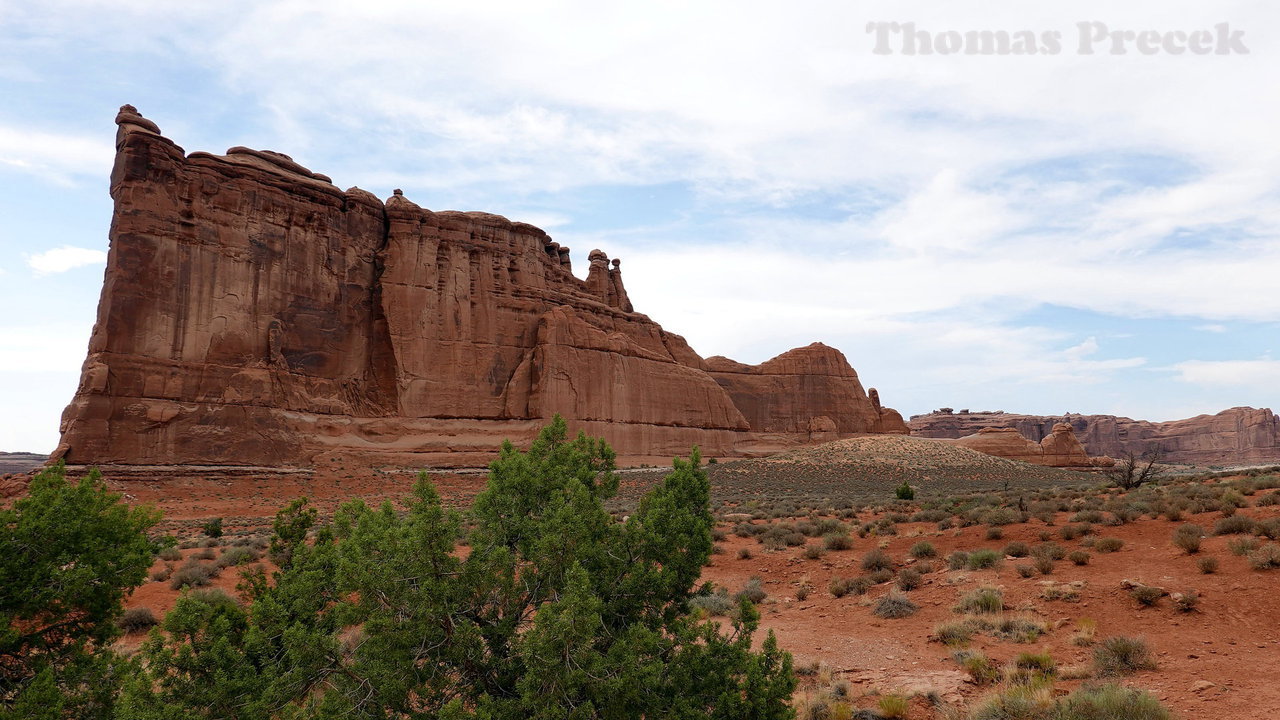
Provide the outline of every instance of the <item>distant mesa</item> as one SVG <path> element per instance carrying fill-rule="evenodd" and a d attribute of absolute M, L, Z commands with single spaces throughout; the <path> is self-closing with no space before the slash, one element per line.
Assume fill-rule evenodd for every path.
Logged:
<path fill-rule="evenodd" d="M 465 466 L 486 463 L 502 438 L 526 443 L 552 414 L 562 414 L 575 429 L 606 438 L 625 459 L 668 459 L 697 445 L 712 457 L 753 455 L 859 434 L 909 432 L 900 415 L 867 393 L 842 353 L 821 343 L 790 351 L 757 366 L 701 357 L 682 339 L 633 309 L 618 260 L 593 249 L 585 281 L 572 273 L 569 251 L 538 228 L 488 213 L 428 211 L 397 190 L 385 202 L 358 187 L 344 191 L 284 154 L 237 147 L 222 155 L 184 151 L 130 105 L 120 109 L 110 190 L 114 205 L 109 257 L 95 325 L 78 390 L 64 413 L 57 456 L 73 464 L 306 466 L 337 457 L 397 466 Z"/>
<path fill-rule="evenodd" d="M 1204 466 L 1280 462 L 1280 419 L 1269 408 L 1236 407 L 1215 414 L 1165 422 L 1151 422 L 1109 415 L 1085 415 L 1039 416 L 997 412 L 956 413 L 947 407 L 931 413 L 912 417 L 908 423 L 914 436 L 951 439 L 970 438 L 990 428 L 1011 428 L 1033 445 L 1049 438 L 1060 423 L 1071 427 L 1087 455 L 1118 458 L 1127 453 L 1138 455 L 1158 449 L 1164 461 Z"/>
<path fill-rule="evenodd" d="M 1055 423 L 1051 433 L 1038 443 L 1029 440 L 1013 427 L 986 427 L 974 434 L 950 441 L 955 444 L 990 455 L 1049 467 L 1072 468 L 1109 467 L 1114 464 L 1114 459 L 1105 457 L 1090 457 L 1077 438 L 1071 425 L 1066 423 Z"/>

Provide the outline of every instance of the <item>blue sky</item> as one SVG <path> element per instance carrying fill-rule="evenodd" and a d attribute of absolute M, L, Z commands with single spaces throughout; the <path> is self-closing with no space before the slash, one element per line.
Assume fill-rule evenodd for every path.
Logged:
<path fill-rule="evenodd" d="M 1279 7 L 1265 2 L 910 2 L 381 3 L 317 2 L 0 1 L 0 375 L 0 450 L 48 451 L 56 444 L 58 416 L 75 389 L 100 289 L 111 207 L 107 194 L 116 108 L 131 102 L 189 152 L 241 145 L 285 152 L 308 167 L 386 198 L 397 187 L 426 208 L 491 211 L 541 226 L 572 249 L 580 273 L 592 247 L 619 258 L 636 308 L 686 337 L 698 352 L 755 362 L 817 339 L 839 348 L 886 403 L 910 415 L 945 406 L 1041 413 L 1113 413 L 1162 421 L 1242 405 L 1279 407 L 1280 158 Z M 929 31 L 1059 31 L 1065 51 L 1039 56 L 875 55 L 868 21 L 910 21 Z M 1078 55 L 1075 24 L 1087 19 L 1120 31 L 1197 31 L 1224 22 L 1243 32 L 1249 55 Z"/>

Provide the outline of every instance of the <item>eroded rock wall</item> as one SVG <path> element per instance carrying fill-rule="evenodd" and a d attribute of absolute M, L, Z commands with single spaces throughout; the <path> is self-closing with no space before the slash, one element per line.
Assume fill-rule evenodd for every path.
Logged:
<path fill-rule="evenodd" d="M 866 432 L 906 432 L 900 417 L 865 392 L 841 353 L 819 344 L 795 350 L 753 368 L 727 362 L 716 372 L 679 337 L 634 310 L 622 280 L 620 262 L 593 250 L 586 280 L 573 275 L 568 251 L 538 228 L 486 213 L 433 212 L 396 193 L 385 202 L 358 187 L 344 191 L 283 155 L 234 147 L 225 155 L 185 152 L 127 105 L 118 116 L 117 156 L 110 189 L 115 205 L 108 262 L 98 315 L 78 392 L 64 414 L 59 456 L 71 463 L 308 466 L 319 453 L 354 453 L 390 463 L 477 464 L 505 437 L 525 442 L 549 416 L 560 413 L 575 427 L 606 437 L 624 457 L 671 456 L 698 444 L 710 455 L 735 455 Z"/>
<path fill-rule="evenodd" d="M 1167 422 L 1152 422 L 1108 415 L 1034 416 L 1000 412 L 970 413 L 938 412 L 912 417 L 909 423 L 912 434 L 923 437 L 956 438 L 976 433 L 985 428 L 1011 427 L 1032 441 L 1038 442 L 1052 433 L 1055 424 L 1070 424 L 1088 455 L 1118 457 L 1129 451 L 1137 455 L 1158 448 L 1166 461 L 1200 465 L 1280 462 L 1280 419 L 1268 408 L 1237 407 L 1214 414 Z"/>

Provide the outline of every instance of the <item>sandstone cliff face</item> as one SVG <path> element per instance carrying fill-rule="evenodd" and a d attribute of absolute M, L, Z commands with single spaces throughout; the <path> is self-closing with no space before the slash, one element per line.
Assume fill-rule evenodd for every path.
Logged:
<path fill-rule="evenodd" d="M 698 444 L 710 455 L 734 455 L 866 432 L 906 432 L 899 416 L 865 393 L 841 353 L 822 346 L 805 347 L 745 371 L 712 372 L 686 342 L 635 311 L 622 280 L 620 262 L 593 250 L 586 280 L 573 276 L 568 250 L 534 227 L 486 213 L 432 212 L 396 193 L 385 202 L 356 187 L 344 191 L 281 154 L 232 147 L 225 156 L 185 152 L 127 105 L 118 114 L 117 155 L 110 190 L 115 203 L 108 264 L 95 327 L 77 394 L 64 413 L 58 456 L 74 463 L 308 466 L 319 453 L 356 453 L 387 463 L 476 464 L 505 436 L 522 443 L 552 414 L 563 414 L 575 428 L 606 437 L 623 456 L 672 456 Z"/>
<path fill-rule="evenodd" d="M 1158 448 L 1166 461 L 1199 465 L 1280 462 L 1280 420 L 1271 410 L 1241 407 L 1229 409 L 1214 415 L 1203 415 L 1182 420 L 1157 423 L 1107 415 L 1069 415 L 1058 417 L 1034 416 L 1005 413 L 935 413 L 912 417 L 909 423 L 912 434 L 923 437 L 958 438 L 992 427 L 1011 427 L 1034 442 L 1047 437 L 1058 422 L 1070 425 L 1088 454 L 1118 457 L 1127 452 L 1138 454 Z"/>
<path fill-rule="evenodd" d="M 753 430 L 774 433 L 809 433 L 825 438 L 861 433 L 890 433 L 905 434 L 909 431 L 897 411 L 880 407 L 878 395 L 873 388 L 870 395 L 864 390 L 857 375 L 841 352 L 820 343 L 814 343 L 808 346 L 791 350 L 756 366 L 739 363 L 720 356 L 707 358 L 707 366 L 716 382 L 726 390 Z"/>
<path fill-rule="evenodd" d="M 1077 438 L 1071 425 L 1057 422 L 1049 435 L 1038 443 L 1032 442 L 1013 427 L 986 427 L 974 434 L 955 439 L 954 444 L 991 455 L 1048 467 L 1081 467 L 1108 466 L 1112 464 L 1109 458 L 1091 458 Z"/>

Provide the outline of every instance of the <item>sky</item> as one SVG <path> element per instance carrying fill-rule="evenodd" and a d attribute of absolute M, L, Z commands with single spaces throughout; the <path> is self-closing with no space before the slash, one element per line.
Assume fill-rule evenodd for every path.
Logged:
<path fill-rule="evenodd" d="M 1280 291 L 1280 82 L 1280 5 L 1270 2 L 944 0 L 877 2 L 433 2 L 0 0 L 0 310 L 0 450 L 48 452 L 57 444 L 59 415 L 74 393 L 101 289 L 112 207 L 108 193 L 117 107 L 130 102 L 188 152 L 240 145 L 283 152 L 344 188 L 358 186 L 387 198 L 396 187 L 424 208 L 489 211 L 540 226 L 572 251 L 580 275 L 593 247 L 619 258 L 635 308 L 688 339 L 696 352 L 758 363 L 795 346 L 821 341 L 843 351 L 866 384 L 907 416 L 947 407 L 1045 414 L 1096 413 L 1163 421 L 1245 405 L 1280 408 Z"/>

